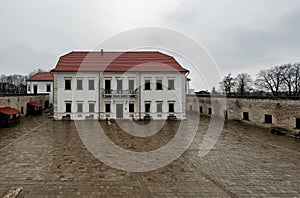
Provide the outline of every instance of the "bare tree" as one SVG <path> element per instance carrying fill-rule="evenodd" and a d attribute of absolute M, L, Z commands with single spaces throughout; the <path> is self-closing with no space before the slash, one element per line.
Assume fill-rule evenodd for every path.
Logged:
<path fill-rule="evenodd" d="M 282 73 L 283 84 L 285 85 L 288 90 L 288 94 L 289 96 L 293 95 L 293 92 L 292 88 L 294 79 L 293 78 L 294 74 L 293 73 L 293 69 L 291 64 L 283 64 L 285 65 L 281 65 L 280 68 L 283 72 Z"/>
<path fill-rule="evenodd" d="M 231 73 L 227 74 L 229 75 L 224 76 L 222 83 L 221 81 L 220 84 L 221 88 L 225 91 L 226 95 L 231 95 L 232 93 L 232 91 L 236 83 L 234 78 L 231 75 Z"/>
<path fill-rule="evenodd" d="M 237 90 L 238 93 L 242 96 L 247 92 L 251 91 L 252 89 L 252 85 L 253 81 L 250 75 L 246 73 L 240 73 L 242 74 L 238 74 L 236 78 L 235 78 Z"/>
<path fill-rule="evenodd" d="M 271 91 L 274 97 L 279 95 L 279 92 L 282 87 L 283 83 L 283 79 L 282 74 L 283 76 L 283 71 L 281 67 L 277 66 L 275 66 L 270 69 L 266 70 L 262 70 L 258 73 L 256 81 L 256 84 L 258 87 L 267 91 Z"/>
<path fill-rule="evenodd" d="M 279 67 L 283 70 L 282 75 L 284 85 L 287 87 L 288 95 L 291 96 L 297 96 L 299 95 L 299 91 L 300 71 L 300 63 L 295 63 L 293 64 L 289 63 L 291 64 L 286 64 Z"/>
<path fill-rule="evenodd" d="M 26 93 L 26 76 L 22 75 L 18 75 L 14 74 L 16 75 L 8 75 L 10 76 L 2 75 L 0 77 L 0 93 L 3 94 L 22 94 Z"/>
<path fill-rule="evenodd" d="M 294 70 L 294 74 L 295 76 L 294 81 L 293 85 L 294 83 L 294 95 L 296 96 L 300 96 L 300 63 L 296 63 L 293 66 Z"/>

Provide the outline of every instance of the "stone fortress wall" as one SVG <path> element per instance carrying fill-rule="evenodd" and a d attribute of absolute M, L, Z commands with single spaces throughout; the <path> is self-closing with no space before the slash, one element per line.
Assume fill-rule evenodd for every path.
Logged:
<path fill-rule="evenodd" d="M 259 98 L 226 98 L 218 96 L 213 96 L 212 98 L 208 96 L 187 96 L 187 110 L 198 111 L 202 114 L 207 115 L 213 115 L 224 118 L 230 120 L 237 120 L 248 123 L 268 128 L 275 127 L 280 127 L 284 128 L 288 130 L 293 134 L 299 134 L 300 130 L 300 100 L 295 99 L 291 99 Z M 271 120 L 271 123 L 267 123 Z"/>
<path fill-rule="evenodd" d="M 49 94 L 38 94 L 36 95 L 25 95 L 7 96 L 0 96 L 0 107 L 8 107 L 6 106 L 20 110 L 22 112 L 24 112 L 20 114 L 25 117 L 27 110 L 27 103 L 32 102 L 34 102 L 42 104 L 44 108 L 45 101 L 49 101 Z"/>

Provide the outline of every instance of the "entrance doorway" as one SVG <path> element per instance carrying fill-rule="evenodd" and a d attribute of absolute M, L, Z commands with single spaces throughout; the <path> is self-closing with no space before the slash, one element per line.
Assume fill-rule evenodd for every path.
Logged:
<path fill-rule="evenodd" d="M 33 89 L 34 87 L 34 94 L 38 94 L 37 93 L 38 86 L 36 85 L 34 85 Z"/>
<path fill-rule="evenodd" d="M 44 106 L 45 109 L 48 109 L 49 107 L 49 101 L 47 101 L 49 100 L 45 101 Z"/>
<path fill-rule="evenodd" d="M 224 110 L 224 119 L 227 120 L 228 120 L 228 111 L 226 110 Z"/>
<path fill-rule="evenodd" d="M 123 104 L 116 104 L 116 118 L 123 118 Z"/>

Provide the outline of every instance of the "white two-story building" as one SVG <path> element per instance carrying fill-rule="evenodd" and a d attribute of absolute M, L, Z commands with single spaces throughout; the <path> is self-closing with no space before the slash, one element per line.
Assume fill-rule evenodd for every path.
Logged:
<path fill-rule="evenodd" d="M 34 75 L 30 77 L 27 81 L 27 93 L 30 94 L 49 94 L 49 101 L 45 101 L 47 102 L 44 104 L 45 109 L 53 105 L 53 77 L 52 73 L 48 72 L 39 72 Z"/>
<path fill-rule="evenodd" d="M 63 119 L 81 120 L 82 119 L 142 119 L 146 118 L 159 119 L 169 119 L 167 118 L 185 119 L 185 95 L 186 91 L 188 70 L 184 69 L 173 57 L 159 52 L 145 51 L 123 52 L 102 52 L 72 52 L 62 56 L 59 60 L 56 66 L 52 71 L 54 78 L 54 118 L 58 120 Z"/>

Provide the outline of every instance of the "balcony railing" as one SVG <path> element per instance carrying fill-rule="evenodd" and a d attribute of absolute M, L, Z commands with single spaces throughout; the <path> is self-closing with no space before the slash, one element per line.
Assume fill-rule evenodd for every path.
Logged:
<path fill-rule="evenodd" d="M 104 94 L 102 94 L 106 97 L 136 97 L 137 93 L 137 90 L 104 90 Z"/>

